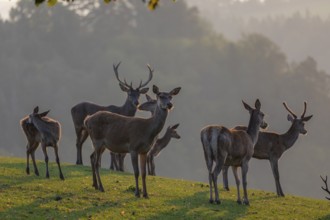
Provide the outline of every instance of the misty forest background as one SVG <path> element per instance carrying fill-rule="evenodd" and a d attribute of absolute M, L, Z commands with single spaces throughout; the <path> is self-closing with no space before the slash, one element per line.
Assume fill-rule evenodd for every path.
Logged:
<path fill-rule="evenodd" d="M 287 113 L 282 104 L 284 100 L 299 116 L 303 109 L 303 102 L 308 101 L 307 115 L 314 114 L 313 119 L 306 123 L 307 136 L 300 136 L 295 145 L 281 158 L 279 166 L 283 191 L 287 193 L 320 198 L 325 198 L 321 188 L 320 175 L 330 174 L 329 141 L 330 86 L 329 82 L 330 64 L 327 60 L 330 54 L 330 17 L 310 13 L 306 11 L 291 11 L 278 16 L 267 15 L 253 18 L 243 13 L 239 16 L 240 10 L 248 13 L 254 3 L 256 9 L 267 13 L 267 7 L 273 7 L 275 0 L 266 1 L 262 4 L 256 1 L 231 4 L 229 0 L 220 0 L 226 6 L 218 9 L 217 13 L 192 6 L 195 1 L 161 1 L 161 5 L 154 11 L 149 11 L 141 1 L 119 1 L 105 5 L 101 1 L 81 1 L 68 5 L 59 4 L 49 9 L 45 4 L 36 8 L 30 1 L 22 1 L 11 11 L 9 20 L 0 20 L 0 112 L 1 118 L 0 155 L 25 157 L 26 140 L 19 125 L 19 120 L 39 104 L 41 111 L 51 109 L 50 116 L 60 121 L 62 125 L 62 139 L 60 143 L 60 161 L 74 163 L 76 158 L 75 135 L 70 113 L 71 107 L 80 102 L 88 100 L 103 105 L 122 105 L 127 95 L 120 90 L 111 65 L 123 61 L 119 69 L 120 77 L 137 84 L 148 77 L 147 62 L 155 69 L 154 77 L 149 87 L 155 84 L 166 91 L 182 85 L 181 93 L 173 99 L 174 109 L 170 114 L 165 126 L 180 123 L 178 130 L 182 140 L 173 140 L 156 160 L 157 175 L 207 182 L 207 172 L 200 140 L 200 131 L 203 126 L 213 123 L 232 127 L 236 125 L 248 125 L 249 114 L 242 106 L 241 99 L 252 105 L 256 98 L 260 98 L 263 111 L 267 114 L 268 130 L 284 133 L 290 125 L 286 118 Z M 275 191 L 275 185 L 268 161 L 251 159 L 247 187 Z M 89 156 L 93 150 L 89 138 L 83 146 L 84 164 L 89 166 Z M 109 167 L 109 156 L 106 152 L 103 157 L 103 167 Z M 126 170 L 132 171 L 129 155 L 126 159 Z M 149 117 L 149 113 L 138 112 L 138 116 Z M 42 152 L 38 149 L 37 158 L 43 160 Z M 49 149 L 50 160 L 54 160 L 53 150 Z M 229 184 L 234 185 L 231 171 Z M 230 11 L 239 13 L 231 16 Z M 145 97 L 141 96 L 141 102 L 145 101 Z"/>

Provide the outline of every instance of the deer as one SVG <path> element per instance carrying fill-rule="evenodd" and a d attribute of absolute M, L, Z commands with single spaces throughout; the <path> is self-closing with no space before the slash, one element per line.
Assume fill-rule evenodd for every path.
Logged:
<path fill-rule="evenodd" d="M 181 138 L 179 134 L 178 134 L 176 130 L 179 125 L 180 124 L 176 124 L 172 126 L 170 126 L 168 127 L 163 137 L 162 138 L 158 138 L 155 143 L 151 148 L 147 154 L 147 161 L 148 175 L 156 176 L 155 168 L 154 157 L 157 157 L 160 153 L 169 143 L 172 138 L 179 139 Z"/>
<path fill-rule="evenodd" d="M 134 89 L 132 83 L 128 84 L 124 78 L 124 81 L 120 80 L 118 70 L 121 61 L 117 65 L 113 64 L 113 69 L 117 80 L 122 91 L 127 93 L 127 97 L 125 103 L 121 106 L 110 105 L 108 106 L 102 106 L 89 102 L 83 102 L 76 105 L 71 109 L 71 114 L 74 125 L 77 138 L 76 139 L 77 158 L 76 163 L 78 165 L 83 165 L 82 156 L 82 146 L 85 141 L 89 135 L 84 126 L 84 120 L 87 115 L 91 115 L 99 111 L 107 111 L 127 116 L 134 116 L 137 110 L 137 106 L 139 105 L 139 101 L 140 94 L 144 94 L 148 92 L 149 88 L 144 88 L 151 80 L 153 76 L 153 71 L 149 65 L 147 65 L 149 72 L 149 77 L 146 82 L 143 83 L 141 79 L 139 86 Z M 112 162 L 115 155 L 111 153 Z M 112 169 L 114 164 L 111 165 Z"/>
<path fill-rule="evenodd" d="M 264 120 L 264 114 L 260 109 L 262 106 L 258 98 L 255 103 L 255 108 L 250 107 L 248 104 L 242 101 L 245 108 L 250 114 L 250 118 L 247 130 L 241 130 L 229 129 L 220 125 L 208 125 L 201 130 L 201 139 L 206 163 L 209 174 L 209 181 L 210 193 L 209 202 L 212 203 L 221 204 L 218 191 L 217 180 L 219 174 L 225 165 L 232 166 L 236 182 L 237 190 L 237 203 L 242 205 L 239 188 L 240 182 L 237 172 L 237 168 L 241 167 L 242 172 L 243 188 L 244 193 L 243 204 L 249 205 L 247 190 L 247 180 L 248 164 L 254 152 L 254 146 L 257 141 L 259 132 L 259 127 L 266 128 L 267 124 Z M 213 189 L 214 187 L 215 200 L 213 200 Z M 213 169 L 213 162 L 215 162 L 215 165 Z"/>
<path fill-rule="evenodd" d="M 99 172 L 101 156 L 105 149 L 109 149 L 111 152 L 118 153 L 130 153 L 135 179 L 135 196 L 140 198 L 139 183 L 138 185 L 139 171 L 138 159 L 140 159 L 142 182 L 143 189 L 142 192 L 144 198 L 148 198 L 146 183 L 146 160 L 148 152 L 154 143 L 157 136 L 162 129 L 164 125 L 169 112 L 173 108 L 172 97 L 180 93 L 181 87 L 177 87 L 169 92 L 160 92 L 157 86 L 153 85 L 153 93 L 155 93 L 157 98 L 157 106 L 153 115 L 149 118 L 133 117 L 125 116 L 105 111 L 100 111 L 90 116 L 87 116 L 84 122 L 92 141 L 94 152 L 90 155 L 93 178 L 93 185 L 95 189 L 104 192 L 103 184 L 102 184 Z"/>
<path fill-rule="evenodd" d="M 300 134 L 305 135 L 307 134 L 307 130 L 305 128 L 305 123 L 311 119 L 313 115 L 305 116 L 306 111 L 308 103 L 304 102 L 304 109 L 302 114 L 299 119 L 296 114 L 289 108 L 285 102 L 283 102 L 284 107 L 289 113 L 286 119 L 292 123 L 288 131 L 283 134 L 273 133 L 275 132 L 260 131 L 258 140 L 256 144 L 254 149 L 253 158 L 260 159 L 269 160 L 275 181 L 276 189 L 277 196 L 282 197 L 286 196 L 284 195 L 280 182 L 280 179 L 278 166 L 278 162 L 284 152 L 291 148 L 297 140 Z M 223 170 L 223 182 L 225 190 L 229 190 L 228 183 L 228 166 L 225 166 Z M 233 129 L 246 130 L 247 128 L 243 126 L 238 126 Z"/>
<path fill-rule="evenodd" d="M 325 185 L 325 187 L 322 186 L 321 189 L 325 191 L 326 193 L 330 195 L 330 191 L 328 187 L 327 180 L 327 175 L 324 179 L 321 175 L 320 177 L 324 183 Z M 328 200 L 330 200 L 330 197 L 324 197 Z"/>
<path fill-rule="evenodd" d="M 35 176 L 39 176 L 39 172 L 35 160 L 35 152 L 38 147 L 40 143 L 45 157 L 46 169 L 46 178 L 49 178 L 48 162 L 49 160 L 47 153 L 46 147 L 53 147 L 55 152 L 56 162 L 58 166 L 60 179 L 64 181 L 64 177 L 61 169 L 60 162 L 58 154 L 58 143 L 60 139 L 61 133 L 61 126 L 59 122 L 47 116 L 49 110 L 38 114 L 40 107 L 36 106 L 31 114 L 27 116 L 20 120 L 20 124 L 26 137 L 28 142 L 26 147 L 27 159 L 26 173 L 29 175 L 30 174 L 29 161 L 29 156 L 31 156 L 33 163 Z"/>

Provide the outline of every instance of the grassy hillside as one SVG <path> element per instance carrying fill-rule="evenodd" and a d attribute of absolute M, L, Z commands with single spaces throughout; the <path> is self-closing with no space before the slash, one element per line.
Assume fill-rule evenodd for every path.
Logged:
<path fill-rule="evenodd" d="M 63 164 L 62 167 L 66 180 L 62 182 L 58 177 L 58 170 L 56 164 L 50 163 L 50 179 L 45 179 L 45 167 L 43 161 L 38 161 L 40 177 L 25 175 L 25 159 L 0 157 L 0 219 L 330 219 L 330 201 L 311 199 L 289 195 L 284 198 L 277 198 L 274 193 L 256 190 L 249 190 L 251 206 L 236 205 L 236 191 L 233 187 L 230 192 L 221 191 L 222 205 L 208 204 L 208 186 L 202 183 L 159 177 L 147 177 L 147 182 L 150 199 L 134 198 L 134 178 L 131 174 L 114 172 L 104 169 L 101 172 L 105 193 L 94 190 L 91 185 L 92 181 L 90 167 L 67 164 Z"/>

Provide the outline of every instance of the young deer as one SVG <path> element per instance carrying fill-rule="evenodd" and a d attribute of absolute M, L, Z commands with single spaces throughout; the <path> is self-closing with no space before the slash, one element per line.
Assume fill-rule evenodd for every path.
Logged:
<path fill-rule="evenodd" d="M 176 88 L 169 92 L 160 92 L 157 86 L 153 86 L 153 91 L 157 96 L 157 107 L 153 116 L 149 118 L 129 117 L 104 111 L 98 112 L 91 116 L 86 117 L 85 122 L 84 122 L 92 141 L 94 147 L 94 151 L 91 155 L 91 161 L 93 177 L 93 186 L 102 192 L 104 191 L 99 172 L 100 162 L 101 155 L 106 148 L 115 153 L 130 153 L 135 177 L 135 196 L 139 198 L 140 194 L 138 185 L 139 171 L 138 158 L 140 154 L 140 160 L 143 190 L 143 197 L 148 197 L 146 185 L 146 157 L 148 152 L 155 141 L 155 139 L 164 126 L 169 110 L 173 108 L 173 104 L 171 102 L 173 96 L 178 94 L 181 88 L 180 87 Z"/>
<path fill-rule="evenodd" d="M 164 149 L 169 143 L 172 137 L 173 138 L 179 139 L 181 138 L 179 134 L 178 134 L 176 130 L 179 125 L 180 124 L 175 124 L 173 127 L 169 126 L 166 131 L 166 132 L 162 138 L 159 138 L 151 148 L 147 154 L 147 159 L 148 175 L 151 175 L 156 176 L 155 169 L 154 157 L 156 157 L 159 155 L 160 151 Z"/>
<path fill-rule="evenodd" d="M 34 171 L 37 176 L 39 176 L 39 172 L 36 165 L 35 158 L 35 151 L 41 142 L 42 149 L 45 156 L 46 170 L 46 177 L 49 178 L 48 161 L 48 157 L 46 147 L 50 146 L 54 148 L 56 158 L 56 162 L 58 166 L 61 180 L 65 180 L 61 170 L 60 163 L 58 155 L 58 141 L 60 140 L 61 128 L 60 123 L 46 116 L 50 112 L 48 111 L 42 113 L 38 113 L 39 109 L 38 107 L 35 107 L 32 114 L 23 118 L 20 122 L 22 128 L 25 134 L 28 141 L 27 148 L 27 162 L 26 173 L 30 175 L 29 164 L 29 155 L 31 155 L 34 167 Z"/>
<path fill-rule="evenodd" d="M 279 134 L 272 132 L 268 132 L 260 131 L 258 140 L 254 148 L 253 158 L 262 159 L 266 159 L 270 161 L 270 163 L 275 181 L 276 187 L 276 191 L 278 196 L 284 196 L 281 186 L 280 182 L 280 178 L 278 168 L 278 162 L 280 158 L 284 152 L 292 147 L 298 138 L 300 134 L 307 135 L 307 131 L 305 128 L 305 122 L 309 121 L 312 117 L 312 115 L 305 117 L 307 105 L 304 101 L 304 109 L 302 114 L 299 119 L 294 112 L 288 107 L 286 103 L 283 104 L 287 111 L 290 113 L 287 117 L 288 121 L 292 122 L 291 126 L 287 132 L 283 134 Z M 223 181 L 225 189 L 229 190 L 228 183 L 228 166 L 223 167 Z M 238 126 L 233 129 L 246 130 L 246 127 L 242 126 Z"/>
<path fill-rule="evenodd" d="M 220 202 L 217 184 L 217 178 L 222 169 L 225 164 L 233 167 L 237 188 L 237 201 L 240 205 L 241 203 L 239 188 L 240 181 L 237 172 L 237 167 L 241 167 L 242 171 L 243 187 L 244 193 L 243 204 L 249 205 L 249 202 L 247 192 L 247 181 L 248 163 L 253 154 L 255 144 L 258 138 L 259 127 L 266 128 L 267 124 L 263 119 L 265 114 L 260 111 L 261 105 L 260 101 L 257 99 L 255 103 L 255 110 L 243 101 L 243 106 L 250 112 L 250 118 L 247 131 L 241 130 L 229 129 L 225 127 L 216 125 L 211 125 L 204 127 L 201 131 L 201 140 L 203 147 L 206 164 L 209 172 L 210 197 L 209 202 L 214 203 L 212 189 L 214 186 L 215 196 L 215 202 L 220 205 Z M 215 162 L 215 166 L 213 170 L 213 162 Z"/>
<path fill-rule="evenodd" d="M 82 146 L 85 141 L 89 135 L 84 126 L 84 120 L 87 115 L 91 115 L 99 111 L 107 111 L 127 116 L 134 116 L 137 110 L 137 106 L 139 105 L 139 98 L 140 94 L 145 94 L 150 88 L 144 88 L 151 80 L 153 76 L 153 71 L 148 64 L 149 76 L 148 80 L 144 83 L 141 81 L 139 86 L 135 90 L 132 86 L 132 82 L 129 86 L 126 81 L 127 80 L 121 81 L 119 78 L 118 68 L 120 64 L 120 61 L 117 65 L 113 65 L 113 69 L 116 77 L 119 83 L 121 90 L 127 93 L 127 97 L 124 105 L 120 106 L 108 105 L 110 106 L 100 106 L 93 103 L 87 102 L 83 102 L 76 105 L 71 109 L 71 113 L 77 137 L 76 141 L 77 155 L 77 159 L 76 164 L 83 164 L 82 157 Z M 111 154 L 111 157 L 114 157 L 114 154 Z M 114 164 L 111 165 L 112 169 Z"/>

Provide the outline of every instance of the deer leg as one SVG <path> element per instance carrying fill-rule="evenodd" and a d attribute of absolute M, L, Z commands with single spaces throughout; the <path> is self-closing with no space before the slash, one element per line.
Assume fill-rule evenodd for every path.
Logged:
<path fill-rule="evenodd" d="M 145 154 L 140 154 L 140 165 L 141 173 L 143 188 L 143 196 L 144 198 L 148 198 L 148 196 L 146 184 L 146 159 L 147 155 Z"/>
<path fill-rule="evenodd" d="M 209 155 L 206 151 L 204 147 L 204 155 L 209 175 L 208 176 L 209 182 L 210 194 L 209 199 L 209 203 L 213 203 L 214 202 L 213 197 L 213 177 L 212 173 L 213 161 L 210 156 L 207 155 Z"/>
<path fill-rule="evenodd" d="M 96 153 L 94 158 L 95 158 L 94 164 L 95 168 L 96 177 L 98 182 L 98 187 L 99 191 L 104 192 L 104 190 L 101 180 L 99 172 L 99 170 L 101 163 L 101 158 L 102 152 L 105 150 L 101 148 L 94 152 Z"/>
<path fill-rule="evenodd" d="M 59 174 L 61 180 L 64 180 L 64 177 L 61 169 L 60 162 L 58 154 L 58 147 L 57 143 L 54 147 L 55 156 L 56 158 L 56 162 L 58 166 L 59 172 L 60 176 Z"/>
<path fill-rule="evenodd" d="M 149 159 L 151 159 L 150 164 L 151 162 L 151 175 L 156 176 L 155 169 L 154 156 L 150 156 L 152 157 Z"/>
<path fill-rule="evenodd" d="M 118 167 L 115 155 L 115 153 L 111 152 L 110 153 L 110 161 L 111 159 L 110 164 L 110 170 L 118 170 Z"/>
<path fill-rule="evenodd" d="M 46 168 L 46 178 L 49 178 L 49 174 L 48 163 L 49 159 L 47 153 L 46 146 L 43 142 L 42 145 L 42 150 L 44 154 L 45 158 Z"/>
<path fill-rule="evenodd" d="M 229 191 L 228 176 L 228 172 L 229 166 L 225 166 L 225 164 L 222 169 L 223 181 L 223 186 L 225 190 Z"/>
<path fill-rule="evenodd" d="M 36 176 L 39 176 L 39 172 L 36 164 L 35 157 L 35 152 L 39 144 L 40 143 L 36 142 L 34 143 L 33 143 L 31 151 L 31 156 L 33 163 L 34 168 L 34 172 Z"/>
<path fill-rule="evenodd" d="M 126 153 L 120 153 L 119 155 L 118 153 L 119 163 L 118 161 L 119 167 L 119 171 L 125 172 L 124 171 L 124 159 L 126 155 Z"/>
<path fill-rule="evenodd" d="M 138 183 L 139 173 L 138 156 L 139 155 L 135 152 L 130 152 L 131 156 L 131 159 L 133 167 L 135 179 L 136 186 L 135 191 L 135 195 L 136 197 L 140 197 L 139 187 Z"/>
<path fill-rule="evenodd" d="M 219 194 L 218 190 L 217 181 L 218 176 L 220 173 L 222 169 L 224 163 L 224 159 L 222 159 L 221 157 L 216 160 L 216 164 L 214 169 L 213 172 L 213 182 L 215 194 L 215 202 L 218 204 L 222 203 L 221 202 L 219 198 Z"/>
<path fill-rule="evenodd" d="M 248 205 L 249 205 L 249 203 L 247 191 L 247 178 L 248 166 L 248 162 L 244 161 L 242 164 L 241 170 L 242 174 L 243 189 L 244 193 L 243 204 Z"/>
<path fill-rule="evenodd" d="M 27 161 L 26 168 L 26 172 L 29 176 L 30 173 L 29 164 L 29 155 L 31 152 L 31 146 L 29 142 L 26 147 L 27 150 L 26 151 Z"/>
<path fill-rule="evenodd" d="M 234 175 L 237 189 L 237 202 L 238 204 L 242 204 L 240 193 L 240 180 L 238 175 L 237 170 L 238 167 L 234 166 L 232 166 L 232 170 Z M 228 169 L 228 166 L 227 167 Z"/>
<path fill-rule="evenodd" d="M 272 158 L 270 161 L 271 166 L 273 174 L 275 180 L 277 195 L 279 196 L 283 196 L 284 198 L 284 194 L 281 187 L 280 182 L 280 178 L 278 168 L 278 160 Z"/>
<path fill-rule="evenodd" d="M 93 182 L 92 186 L 96 189 L 98 189 L 98 186 L 96 177 L 95 168 L 95 161 L 94 163 L 95 159 L 95 149 L 94 151 L 90 156 L 92 171 Z"/>
<path fill-rule="evenodd" d="M 147 167 L 148 175 L 151 175 L 151 164 L 150 166 L 151 155 L 147 155 Z"/>
<path fill-rule="evenodd" d="M 77 131 L 76 149 L 77 147 L 77 159 L 76 163 L 77 165 L 81 165 L 83 164 L 82 157 L 82 146 L 85 141 L 87 138 L 89 134 L 88 133 L 85 129 L 81 129 L 78 133 Z"/>

